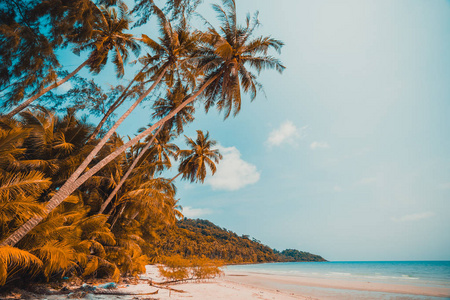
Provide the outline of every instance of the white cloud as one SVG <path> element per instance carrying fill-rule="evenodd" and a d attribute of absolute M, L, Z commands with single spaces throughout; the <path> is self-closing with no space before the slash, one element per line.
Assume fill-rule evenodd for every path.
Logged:
<path fill-rule="evenodd" d="M 217 166 L 217 171 L 214 175 L 209 177 L 206 182 L 208 184 L 214 189 L 229 190 L 237 190 L 247 185 L 255 183 L 260 179 L 260 174 L 255 166 L 241 159 L 241 153 L 234 147 L 224 147 L 219 145 L 218 148 L 223 156 L 223 158 Z"/>
<path fill-rule="evenodd" d="M 434 216 L 436 214 L 432 212 L 421 212 L 423 213 L 418 213 L 414 214 L 406 215 L 399 217 L 392 217 L 391 220 L 395 222 L 401 222 L 416 221 L 429 218 Z"/>
<path fill-rule="evenodd" d="M 201 216 L 207 215 L 212 213 L 213 212 L 209 209 L 203 208 L 193 208 L 189 206 L 185 206 L 184 208 L 183 206 L 182 212 L 185 218 L 197 218 Z"/>
<path fill-rule="evenodd" d="M 271 131 L 268 138 L 266 142 L 269 146 L 279 146 L 284 143 L 293 144 L 295 145 L 297 140 L 305 136 L 305 132 L 308 126 L 305 126 L 299 129 L 293 123 L 293 122 L 288 120 L 283 123 L 280 127 Z"/>
<path fill-rule="evenodd" d="M 317 149 L 322 148 L 322 149 L 329 148 L 329 144 L 326 142 L 321 142 L 315 141 L 310 144 L 310 148 L 313 150 Z"/>

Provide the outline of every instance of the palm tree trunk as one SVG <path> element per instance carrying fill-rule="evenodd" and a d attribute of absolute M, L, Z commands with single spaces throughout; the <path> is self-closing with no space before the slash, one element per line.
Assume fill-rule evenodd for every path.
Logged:
<path fill-rule="evenodd" d="M 131 218 L 133 220 L 139 215 L 139 211 L 136 211 Z"/>
<path fill-rule="evenodd" d="M 163 127 L 164 126 L 160 126 L 151 139 L 135 159 L 132 164 L 122 178 L 113 191 L 106 200 L 101 207 L 98 213 L 98 214 L 102 214 L 103 212 L 114 197 L 122 186 L 133 170 L 145 153 L 153 143 L 156 137 L 159 133 Z"/>
<path fill-rule="evenodd" d="M 125 94 L 128 90 L 128 89 L 134 81 L 134 78 L 127 87 L 119 97 L 111 106 L 103 117 L 89 138 L 87 142 L 88 143 L 97 137 L 104 124 L 112 113 L 123 103 L 126 98 L 127 95 Z"/>
<path fill-rule="evenodd" d="M 166 65 L 165 67 L 149 89 L 129 108 L 106 134 L 95 148 L 90 153 L 87 157 L 69 178 L 66 182 L 49 201 L 46 206 L 46 211 L 48 215 L 51 211 L 61 203 L 77 188 L 82 184 L 76 186 L 76 181 L 81 174 L 108 140 L 117 128 L 134 109 L 156 86 L 162 79 L 170 65 Z M 18 229 L 6 239 L 1 242 L 0 246 L 7 245 L 13 246 L 40 222 L 43 218 L 42 217 L 37 222 L 33 221 L 37 218 L 32 218 Z M 101 169 L 105 165 L 102 165 L 96 172 Z M 31 222 L 29 227 L 27 224 Z M 121 154 L 119 153 L 115 157 Z M 86 179 L 82 182 L 86 181 Z"/>
<path fill-rule="evenodd" d="M 133 79 L 118 98 L 111 106 L 106 113 L 91 135 L 88 140 L 87 143 L 96 138 L 104 124 L 112 113 L 121 105 L 122 105 L 128 95 L 127 92 L 131 86 L 136 80 L 139 75 L 142 74 L 145 69 L 149 64 L 148 62 L 141 70 Z"/>
<path fill-rule="evenodd" d="M 206 81 L 197 92 L 188 98 L 178 107 L 159 121 L 117 149 L 87 171 L 81 176 L 81 174 L 95 155 L 91 153 L 74 173 L 53 197 L 49 201 L 46 207 L 47 213 L 49 213 L 62 202 L 76 189 L 80 186 L 93 175 L 118 156 L 122 153 L 129 147 L 137 143 L 141 139 L 163 124 L 174 116 L 187 105 L 194 101 L 207 87 L 221 75 L 221 72 Z M 23 225 L 7 238 L 0 243 L 0 246 L 8 245 L 13 246 L 19 241 L 43 219 L 42 217 L 37 222 L 38 217 L 34 217 Z M 31 222 L 33 222 L 34 226 L 24 226 Z M 162 79 L 163 71 L 159 78 Z M 94 152 L 98 146 L 92 151 Z M 107 134 L 102 140 L 107 136 L 109 138 Z M 148 95 L 149 91 L 145 96 Z M 99 148 L 96 153 L 100 150 Z"/>
<path fill-rule="evenodd" d="M 86 61 L 85 61 L 73 71 L 70 73 L 65 77 L 59 81 L 45 88 L 18 106 L 6 115 L 7 118 L 11 118 L 15 115 L 21 111 L 34 101 L 51 90 L 65 83 L 77 73 L 85 66 L 89 63 L 90 59 L 89 57 Z"/>
<path fill-rule="evenodd" d="M 126 207 L 126 203 L 125 202 L 121 208 L 120 212 L 117 213 L 117 214 L 114 218 L 111 224 L 110 229 L 111 231 L 121 215 L 124 211 Z"/>
<path fill-rule="evenodd" d="M 204 90 L 208 86 L 222 74 L 220 73 L 215 76 L 209 80 L 194 94 L 188 98 L 179 106 L 165 117 L 160 120 L 150 127 L 145 130 L 123 145 L 119 147 L 113 152 L 99 162 L 94 166 L 87 171 L 82 175 L 75 181 L 73 191 L 77 188 L 92 176 L 106 165 L 113 160 L 122 153 L 129 147 L 137 143 L 141 139 L 148 135 L 154 130 L 158 127 L 162 125 L 169 120 L 174 116 L 181 110 L 186 106 L 194 101 Z"/>

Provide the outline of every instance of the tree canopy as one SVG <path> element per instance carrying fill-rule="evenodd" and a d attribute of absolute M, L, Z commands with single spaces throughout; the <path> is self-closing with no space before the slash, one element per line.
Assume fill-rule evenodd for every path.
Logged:
<path fill-rule="evenodd" d="M 209 133 L 198 130 L 196 137 L 184 136 L 188 148 L 176 144 L 176 138 L 182 134 L 186 125 L 194 121 L 194 102 L 208 110 L 215 107 L 227 117 L 240 111 L 243 93 L 249 93 L 252 101 L 261 88 L 256 75 L 267 68 L 282 72 L 285 66 L 268 51 L 279 52 L 284 43 L 271 37 L 254 36 L 259 24 L 257 13 L 240 25 L 236 16 L 235 0 L 222 0 L 222 5 L 212 4 L 221 24 L 219 31 L 206 21 L 204 28 L 193 28 L 192 17 L 200 0 L 169 0 L 156 3 L 151 0 L 124 1 L 120 0 L 14 0 L 0 3 L 0 97 L 1 101 L 0 128 L 0 286 L 31 273 L 38 280 L 53 280 L 68 276 L 108 276 L 116 280 L 122 275 L 135 275 L 143 271 L 146 263 L 157 261 L 173 252 L 161 244 L 163 232 L 177 234 L 183 230 L 176 222 L 183 218 L 176 194 L 175 178 L 168 177 L 174 160 L 179 160 L 178 172 L 186 181 L 203 183 L 208 174 L 213 175 L 222 157 Z M 134 137 L 126 138 L 117 134 L 116 129 L 136 108 L 146 110 L 153 123 L 142 128 Z M 102 74 L 109 64 L 114 65 L 115 75 L 127 83 L 107 85 L 94 75 Z M 241 255 L 242 261 L 267 261 L 276 256 L 272 250 L 261 246 L 259 251 L 265 255 L 261 260 Z M 62 63 L 72 54 L 76 55 L 75 67 Z M 93 124 L 89 114 L 103 118 L 98 124 Z M 156 29 L 146 23 L 153 18 L 156 22 Z M 68 89 L 56 89 L 68 81 Z M 151 102 L 144 109 L 140 106 L 142 102 Z M 81 70 L 86 67 L 89 71 L 86 76 Z M 232 260 L 229 255 L 220 259 Z"/>

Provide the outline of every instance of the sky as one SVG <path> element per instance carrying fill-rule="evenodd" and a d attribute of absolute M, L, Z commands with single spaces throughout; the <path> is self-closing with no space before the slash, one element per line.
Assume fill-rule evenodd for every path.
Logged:
<path fill-rule="evenodd" d="M 246 96 L 239 116 L 225 120 L 215 110 L 205 114 L 198 102 L 196 120 L 184 131 L 187 136 L 194 137 L 197 129 L 209 131 L 224 156 L 215 175 L 207 178 L 203 185 L 177 180 L 179 202 L 186 217 L 207 219 L 240 235 L 247 234 L 278 250 L 293 248 L 318 254 L 329 260 L 338 261 L 385 260 L 450 260 L 450 83 L 450 2 L 441 0 L 397 0 L 311 1 L 289 0 L 237 0 L 238 15 L 242 23 L 246 13 L 258 11 L 261 24 L 257 35 L 270 35 L 285 42 L 280 57 L 287 69 L 281 76 L 275 71 L 264 71 L 259 78 L 265 89 L 252 103 Z M 148 105 L 140 108 L 119 129 L 119 134 L 132 135 L 150 119 Z M 207 0 L 198 11 L 214 24 L 215 16 Z"/>

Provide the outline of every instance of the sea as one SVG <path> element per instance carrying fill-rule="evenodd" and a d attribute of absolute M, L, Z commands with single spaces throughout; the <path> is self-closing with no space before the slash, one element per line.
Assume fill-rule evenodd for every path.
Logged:
<path fill-rule="evenodd" d="M 338 261 L 336 262 L 304 262 L 272 263 L 245 265 L 235 265 L 226 267 L 228 271 L 252 272 L 276 275 L 315 278 L 342 280 L 348 280 L 368 282 L 375 282 L 389 284 L 398 284 L 412 286 L 439 288 L 450 288 L 450 261 L 376 261 L 372 262 L 364 261 Z M 323 294 L 336 295 L 336 298 L 343 298 L 347 295 L 352 299 L 387 299 L 391 300 L 404 299 L 450 299 L 445 297 L 439 297 L 408 295 L 400 295 L 388 293 L 359 291 L 352 291 L 309 287 L 312 290 L 319 290 L 317 294 Z M 295 287 L 280 286 L 281 289 L 289 288 L 295 291 Z"/>
<path fill-rule="evenodd" d="M 325 279 L 342 281 L 373 282 L 388 284 L 404 285 L 408 287 L 413 286 L 450 290 L 450 261 L 385 261 L 369 262 L 303 262 L 281 263 L 270 263 L 226 266 L 225 270 L 228 275 L 234 272 L 245 272 L 274 275 Z M 254 282 L 255 286 L 265 287 L 271 290 L 278 290 L 295 295 L 302 295 L 309 299 L 332 300 L 435 300 L 450 299 L 445 296 L 440 297 L 420 295 L 405 293 L 401 294 L 389 292 L 353 290 L 342 288 L 330 288 L 299 285 L 280 282 L 268 277 L 265 282 Z M 96 295 L 88 294 L 85 299 L 92 300 L 110 300 L 159 299 L 146 296 L 126 296 Z M 47 296 L 39 299 L 52 300 L 66 299 L 66 297 L 56 296 Z M 234 277 L 235 280 L 242 280 L 244 277 Z"/>

